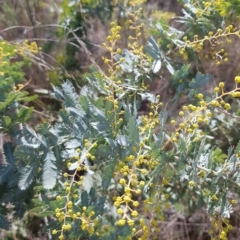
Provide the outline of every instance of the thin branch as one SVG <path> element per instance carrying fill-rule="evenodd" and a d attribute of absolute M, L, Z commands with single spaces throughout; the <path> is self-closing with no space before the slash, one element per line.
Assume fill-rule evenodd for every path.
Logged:
<path fill-rule="evenodd" d="M 204 171 L 205 172 L 206 172 L 210 174 L 212 174 L 217 177 L 219 174 L 218 172 L 214 171 L 204 167 L 197 165 L 197 168 Z M 227 178 L 226 176 L 221 175 L 221 178 L 226 181 L 229 182 L 234 185 L 238 187 L 239 188 L 240 188 L 240 184 L 239 184 L 236 182 Z"/>
<path fill-rule="evenodd" d="M 52 120 L 57 121 L 57 119 L 49 115 L 43 113 L 34 109 L 33 108 L 33 112 L 42 116 L 43 116 L 48 119 Z M 21 104 L 20 106 L 26 109 L 27 109 L 31 108 L 24 105 Z"/>

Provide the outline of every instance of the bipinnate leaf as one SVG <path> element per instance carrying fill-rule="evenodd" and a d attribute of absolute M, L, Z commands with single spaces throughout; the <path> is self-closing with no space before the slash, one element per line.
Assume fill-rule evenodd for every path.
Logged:
<path fill-rule="evenodd" d="M 22 108 L 20 108 L 18 114 L 17 113 L 18 117 L 18 121 L 21 122 L 26 122 L 29 118 L 33 110 L 33 107 L 32 107 L 28 109 Z"/>
<path fill-rule="evenodd" d="M 43 164 L 43 177 L 42 175 L 43 181 L 43 187 L 46 189 L 51 189 L 55 186 L 57 177 L 56 159 L 52 151 L 49 151 L 45 156 L 45 158 Z"/>
<path fill-rule="evenodd" d="M 76 93 L 75 89 L 73 85 L 70 81 L 66 81 L 66 82 L 62 84 L 64 96 L 65 102 L 64 100 L 64 105 L 67 107 L 71 107 L 78 106 L 79 104 L 79 97 Z"/>
<path fill-rule="evenodd" d="M 129 119 L 128 126 L 128 136 L 131 142 L 132 141 L 136 143 L 139 143 L 140 142 L 139 133 L 139 132 L 136 120 L 134 117 L 132 117 Z"/>
<path fill-rule="evenodd" d="M 199 72 L 198 71 L 194 79 L 189 83 L 189 87 L 192 89 L 198 89 L 202 87 L 202 86 L 206 84 L 210 81 L 211 81 L 212 78 L 210 74 L 203 74 Z"/>
<path fill-rule="evenodd" d="M 105 191 L 110 185 L 111 181 L 111 180 L 113 176 L 114 169 L 116 165 L 116 161 L 111 161 L 106 167 L 104 170 L 102 178 L 102 186 Z"/>
<path fill-rule="evenodd" d="M 34 129 L 33 129 L 27 125 L 26 125 L 24 129 L 24 132 L 25 138 L 29 139 L 28 142 L 32 144 L 33 143 L 40 143 L 43 148 L 47 148 L 47 146 L 46 139 L 41 135 L 36 133 Z"/>
<path fill-rule="evenodd" d="M 53 86 L 54 93 L 56 98 L 59 99 L 63 99 L 64 98 L 63 93 L 61 89 L 53 85 L 52 88 Z"/>
<path fill-rule="evenodd" d="M 38 169 L 38 161 L 36 161 L 31 164 L 33 165 L 27 166 L 21 171 L 20 179 L 18 183 L 19 188 L 22 190 L 24 190 L 28 188 L 33 181 Z"/>

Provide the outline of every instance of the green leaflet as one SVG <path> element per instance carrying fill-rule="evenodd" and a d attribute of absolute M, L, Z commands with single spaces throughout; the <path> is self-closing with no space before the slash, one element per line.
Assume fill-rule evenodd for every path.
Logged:
<path fill-rule="evenodd" d="M 102 186 L 104 190 L 107 190 L 110 185 L 111 180 L 113 175 L 114 169 L 117 163 L 117 161 L 111 161 L 110 164 L 108 164 L 105 168 L 103 172 L 102 179 Z"/>
<path fill-rule="evenodd" d="M 29 166 L 26 166 L 21 172 L 21 174 L 18 185 L 21 190 L 25 190 L 30 186 L 37 174 L 38 168 L 38 162 L 36 161 Z"/>
<path fill-rule="evenodd" d="M 129 138 L 129 140 L 135 143 L 135 144 L 139 144 L 140 143 L 139 132 L 136 120 L 134 117 L 131 117 L 128 122 L 127 129 L 127 134 Z"/>
<path fill-rule="evenodd" d="M 46 211 L 38 213 L 38 216 L 41 217 L 45 217 L 49 216 L 49 217 L 54 215 L 54 211 Z"/>
<path fill-rule="evenodd" d="M 43 161 L 43 177 L 42 175 L 43 181 L 43 187 L 46 189 L 51 189 L 55 186 L 57 179 L 58 171 L 57 173 L 56 163 L 56 159 L 52 151 L 50 151 L 44 156 Z"/>

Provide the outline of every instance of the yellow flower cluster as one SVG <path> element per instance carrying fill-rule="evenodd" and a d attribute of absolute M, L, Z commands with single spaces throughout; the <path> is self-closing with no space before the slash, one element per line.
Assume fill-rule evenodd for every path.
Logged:
<path fill-rule="evenodd" d="M 141 124 L 138 128 L 141 134 L 142 133 L 146 133 L 150 131 L 148 130 L 153 130 L 159 123 L 159 115 L 158 113 L 160 108 L 162 107 L 163 103 L 161 102 L 157 103 L 157 102 L 155 103 L 151 103 L 150 107 L 151 111 L 148 115 L 143 115 L 141 118 Z M 160 97 L 160 95 L 159 94 L 157 97 L 158 101 Z M 146 141 L 147 139 L 145 138 L 144 140 Z"/>
<path fill-rule="evenodd" d="M 24 57 L 28 55 L 29 53 L 36 54 L 37 54 L 40 48 L 38 48 L 36 42 L 33 42 L 29 44 L 27 43 L 29 42 L 25 41 L 21 44 L 10 44 L 7 42 L 3 40 L 1 40 L 0 43 L 0 67 L 3 67 L 3 69 L 7 69 L 11 64 L 10 59 L 11 56 L 15 56 L 16 54 L 16 53 L 21 55 Z M 4 70 L 1 69 L 0 72 L 0 76 L 4 76 L 5 74 Z M 15 89 L 21 90 L 20 89 L 24 86 L 19 84 Z"/>
<path fill-rule="evenodd" d="M 237 84 L 240 83 L 240 76 L 236 76 L 235 79 L 236 85 L 235 89 L 227 93 L 224 92 L 224 86 L 225 86 L 224 82 L 220 82 L 218 86 L 213 89 L 216 94 L 216 98 L 208 102 L 205 101 L 203 94 L 200 93 L 195 96 L 199 102 L 199 106 L 195 106 L 191 104 L 187 105 L 188 106 L 183 106 L 181 111 L 179 111 L 179 116 L 183 117 L 183 121 L 178 124 L 175 128 L 175 132 L 172 136 L 171 139 L 166 142 L 164 146 L 165 147 L 171 142 L 177 142 L 180 136 L 180 132 L 184 132 L 186 134 L 190 134 L 194 137 L 193 141 L 198 141 L 203 136 L 202 132 L 199 128 L 201 123 L 208 123 L 209 119 L 213 116 L 213 109 L 220 108 L 227 111 L 231 109 L 230 104 L 225 102 L 224 97 L 228 95 L 234 97 L 240 97 L 240 89 Z M 177 122 L 171 118 L 170 123 L 175 126 Z"/>
<path fill-rule="evenodd" d="M 235 82 L 238 83 L 240 83 L 240 76 L 236 76 L 235 78 Z"/>
<path fill-rule="evenodd" d="M 0 41 L 0 67 L 5 65 L 10 63 L 5 59 L 3 58 L 8 57 L 12 55 L 10 48 L 9 50 L 10 46 L 6 41 Z M 0 76 L 3 76 L 4 74 L 4 72 L 0 72 Z"/>
<path fill-rule="evenodd" d="M 222 218 L 216 215 L 213 215 L 211 218 L 211 226 L 212 224 L 211 230 L 210 228 L 208 232 L 210 235 L 212 240 L 213 239 L 225 240 L 229 239 L 227 237 L 228 232 L 233 228 L 231 224 L 230 224 L 228 219 Z"/>
<path fill-rule="evenodd" d="M 233 1 L 216 0 L 215 0 L 213 2 L 213 4 L 215 8 L 219 13 L 222 17 L 226 17 L 230 15 L 234 11 L 238 11 L 238 8 L 236 8 L 240 3 L 240 1 L 239 0 Z"/>
<path fill-rule="evenodd" d="M 16 48 L 15 52 L 23 56 L 25 56 L 29 54 L 29 53 L 33 54 L 37 54 L 41 48 L 38 47 L 36 43 L 37 42 L 32 42 L 30 43 L 26 40 L 21 43 L 16 44 Z"/>
<path fill-rule="evenodd" d="M 91 154 L 91 151 L 98 146 L 97 142 L 91 143 L 91 141 L 85 138 L 84 142 L 84 146 L 87 151 L 82 152 L 80 148 L 76 148 L 76 155 L 72 159 L 73 162 L 69 161 L 67 164 L 68 169 L 71 165 L 77 161 L 78 165 L 72 174 L 68 173 L 64 173 L 63 176 L 67 179 L 63 184 L 65 188 L 66 195 L 64 196 L 60 195 L 56 196 L 56 200 L 62 202 L 62 199 L 64 199 L 64 207 L 55 209 L 55 216 L 61 225 L 61 230 L 54 229 L 51 234 L 59 234 L 59 240 L 65 240 L 64 232 L 71 230 L 73 222 L 75 219 L 81 220 L 80 228 L 84 231 L 88 232 L 91 236 L 95 232 L 95 228 L 98 222 L 95 218 L 95 213 L 92 209 L 85 206 L 82 207 L 81 211 L 76 211 L 73 206 L 75 201 L 80 198 L 82 192 L 80 188 L 82 186 L 82 182 L 85 176 L 79 176 L 78 172 L 83 170 L 85 171 L 89 170 L 86 168 L 88 167 L 83 164 L 81 159 L 87 158 L 93 161 L 95 160 L 95 156 Z M 76 191 L 75 185 L 76 187 L 77 185 L 79 190 L 80 191 Z"/>
<path fill-rule="evenodd" d="M 143 115 L 141 118 L 141 126 L 139 126 L 140 133 L 140 137 L 142 140 L 138 146 L 132 148 L 132 153 L 127 156 L 121 161 L 119 161 L 114 173 L 114 178 L 121 187 L 123 194 L 119 195 L 115 194 L 113 198 L 114 204 L 117 209 L 117 213 L 119 214 L 119 219 L 117 222 L 117 226 L 123 226 L 127 224 L 132 230 L 132 237 L 136 236 L 141 239 L 148 239 L 150 232 L 157 233 L 159 230 L 157 226 L 157 222 L 154 218 L 160 217 L 162 220 L 162 211 L 158 204 L 164 204 L 165 209 L 171 207 L 168 202 L 170 197 L 169 194 L 163 194 L 162 199 L 160 196 L 159 186 L 155 186 L 152 182 L 147 181 L 148 176 L 156 167 L 160 162 L 152 156 L 146 150 L 150 149 L 148 145 L 149 139 L 148 134 L 154 130 L 157 124 L 159 124 L 159 109 L 162 105 L 162 103 L 156 103 L 150 105 L 151 111 L 148 115 Z M 138 207 L 143 200 L 145 213 L 151 214 L 152 218 L 149 226 L 149 222 L 145 219 L 139 219 L 139 214 Z M 154 196 L 155 194 L 154 200 L 150 197 L 144 200 L 142 198 L 143 189 L 145 191 L 151 189 Z M 168 185 L 169 181 L 165 178 L 162 182 L 163 187 Z M 159 101 L 160 97 L 158 95 L 156 101 Z M 156 190 L 152 189 L 156 188 Z"/>
<path fill-rule="evenodd" d="M 82 220 L 81 221 L 81 226 L 80 226 L 83 231 L 87 231 L 91 236 L 94 232 L 94 228 L 97 223 L 98 222 L 92 218 L 95 214 L 95 212 L 93 211 L 89 211 L 87 207 L 83 207 L 81 212 L 79 211 L 75 213 L 73 211 L 73 205 L 72 201 L 68 201 L 66 207 L 65 207 L 61 209 L 57 208 L 55 211 L 55 215 L 56 217 L 59 222 L 63 222 L 61 230 L 56 230 L 55 228 L 52 232 L 55 236 L 59 231 L 60 233 L 59 239 L 64 239 L 64 232 L 67 231 L 71 230 L 72 226 L 72 222 L 76 219 Z M 70 221 L 68 220 L 68 224 L 66 219 L 71 219 Z"/>
<path fill-rule="evenodd" d="M 179 49 L 179 54 L 182 55 L 183 59 L 187 60 L 187 56 L 186 50 L 187 48 L 191 48 L 197 53 L 201 56 L 206 58 L 210 58 L 210 57 L 214 60 L 217 65 L 219 65 L 223 62 L 228 62 L 228 53 L 224 51 L 226 50 L 220 45 L 222 45 L 226 42 L 230 44 L 232 43 L 231 39 L 229 39 L 229 37 L 234 36 L 240 36 L 240 31 L 236 29 L 231 25 L 229 25 L 229 26 L 224 29 L 226 30 L 218 29 L 214 34 L 211 30 L 203 39 L 199 39 L 198 35 L 194 35 L 193 39 L 191 40 L 186 37 L 187 36 L 183 37 L 183 41 L 186 43 L 180 48 Z"/>
<path fill-rule="evenodd" d="M 198 18 L 202 17 L 203 15 L 205 16 L 209 16 L 212 14 L 214 14 L 214 11 L 219 13 L 222 17 L 227 17 L 225 16 L 229 15 L 231 9 L 233 10 L 237 10 L 235 9 L 234 9 L 237 4 L 237 3 L 233 1 L 233 4 L 231 1 L 217 0 L 206 0 L 199 3 L 199 1 L 193 0 L 191 0 L 191 4 L 196 5 L 195 13 Z M 183 5 L 187 8 L 188 6 L 187 4 Z"/>
<path fill-rule="evenodd" d="M 121 77 L 123 71 L 122 66 L 125 60 L 123 54 L 121 57 L 122 51 L 118 46 L 117 48 L 118 41 L 121 37 L 121 27 L 114 22 L 111 23 L 110 35 L 107 38 L 107 42 L 102 44 L 103 48 L 109 52 L 110 57 L 102 57 L 103 62 L 107 65 L 108 69 L 109 76 L 103 75 L 101 76 L 105 78 L 105 90 L 108 95 L 105 100 L 110 102 L 113 107 L 114 117 L 114 121 L 113 126 L 117 134 L 117 130 L 121 125 L 123 121 L 122 114 L 118 109 L 119 107 L 119 103 L 117 99 L 118 96 L 124 93 L 123 83 L 124 83 Z M 145 65 L 150 63 L 150 58 L 143 53 L 143 47 L 139 45 L 138 41 L 140 36 L 142 35 L 142 31 L 143 23 L 139 24 L 139 16 L 143 10 L 137 6 L 143 2 L 141 1 L 135 0 L 128 3 L 133 6 L 127 14 L 129 18 L 128 23 L 127 21 L 128 28 L 133 30 L 132 33 L 129 37 L 130 43 L 129 41 L 128 47 L 131 52 L 138 56 L 138 64 Z M 143 82 L 142 81 L 141 90 L 144 91 L 150 86 Z M 106 115 L 112 112 L 107 112 Z"/>

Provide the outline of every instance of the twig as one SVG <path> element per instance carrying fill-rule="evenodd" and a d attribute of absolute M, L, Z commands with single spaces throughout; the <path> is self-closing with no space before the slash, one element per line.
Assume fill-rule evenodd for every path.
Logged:
<path fill-rule="evenodd" d="M 197 165 L 197 168 L 204 171 L 205 172 L 210 173 L 208 174 L 213 174 L 214 176 L 218 176 L 218 173 L 217 172 L 206 168 L 201 166 Z M 221 174 L 221 178 L 225 180 L 226 181 L 227 181 L 236 186 L 239 188 L 240 188 L 240 184 L 236 183 L 238 182 L 233 181 L 222 175 Z"/>
<path fill-rule="evenodd" d="M 220 108 L 219 110 L 218 108 L 219 111 L 223 113 L 232 118 L 234 118 L 238 120 L 240 120 L 240 117 L 239 117 L 228 112 L 227 111 Z"/>
<path fill-rule="evenodd" d="M 49 119 L 51 119 L 57 121 L 57 119 L 53 117 L 43 113 L 34 109 L 33 108 L 33 112 L 35 112 L 35 113 L 43 116 Z M 27 109 L 31 108 L 24 105 L 21 104 L 20 106 L 26 109 Z"/>
<path fill-rule="evenodd" d="M 29 0 L 25 0 L 27 7 L 26 13 L 31 23 L 33 31 L 33 34 L 36 39 L 37 36 L 37 32 L 36 34 L 35 26 L 39 24 L 36 20 L 36 19 L 35 15 L 30 6 Z M 23 5 L 22 7 L 24 8 Z"/>

